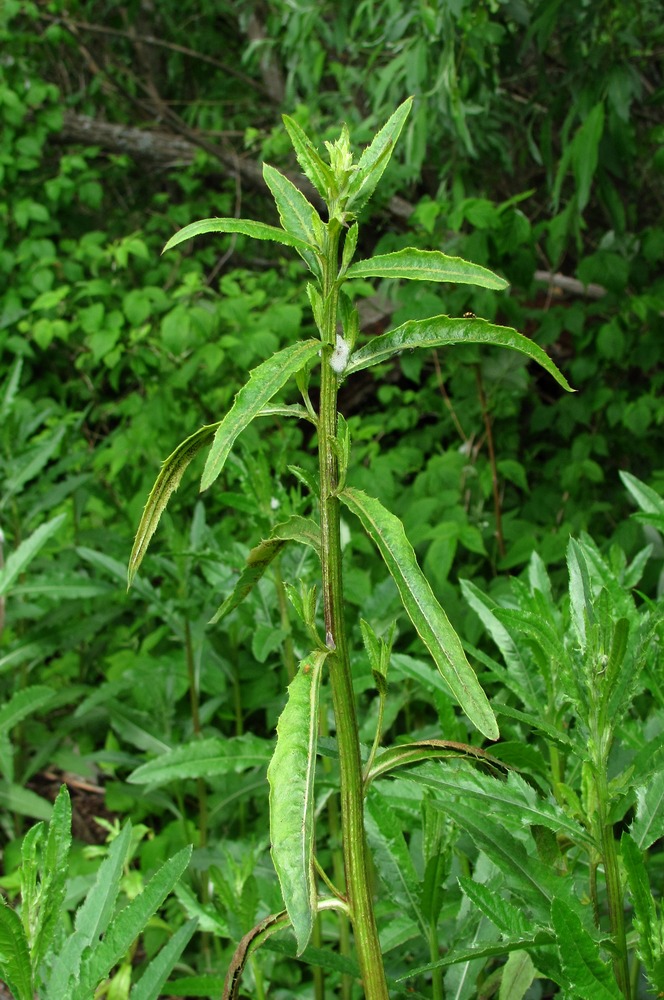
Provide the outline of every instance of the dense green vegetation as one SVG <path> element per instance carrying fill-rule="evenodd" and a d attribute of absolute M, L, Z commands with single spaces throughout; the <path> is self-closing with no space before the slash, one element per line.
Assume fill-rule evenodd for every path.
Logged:
<path fill-rule="evenodd" d="M 436 598 L 448 612 L 499 721 L 501 740 L 486 745 L 433 667 L 363 521 L 342 513 L 345 612 L 363 753 L 382 730 L 364 808 L 378 928 L 390 994 L 442 998 L 639 997 L 664 988 L 663 860 L 664 812 L 663 560 L 664 96 L 661 10 L 656 2 L 567 5 L 555 0 L 405 5 L 395 0 L 190 4 L 22 3 L 6 0 L 0 12 L 0 285 L 0 513 L 4 558 L 0 574 L 0 805 L 4 897 L 16 910 L 0 906 L 2 973 L 17 1000 L 75 995 L 62 976 L 80 966 L 79 996 L 135 997 L 218 996 L 240 939 L 285 905 L 269 853 L 268 766 L 287 689 L 323 621 L 315 547 L 290 544 L 219 625 L 206 624 L 234 590 L 250 551 L 288 519 L 316 519 L 317 428 L 283 410 L 302 399 L 291 382 L 272 411 L 240 434 L 215 486 L 198 496 L 197 459 L 168 505 L 129 596 L 125 573 L 136 529 L 160 464 L 185 438 L 224 416 L 250 371 L 278 351 L 317 336 L 298 253 L 271 242 L 209 235 L 159 256 L 177 229 L 207 216 L 280 221 L 259 167 L 264 160 L 288 174 L 322 212 L 321 200 L 301 173 L 280 115 L 285 112 L 323 149 L 346 121 L 354 150 L 363 148 L 408 94 L 415 102 L 376 192 L 362 211 L 357 260 L 414 247 L 462 257 L 507 278 L 509 289 L 349 275 L 344 287 L 360 313 L 359 349 L 411 319 L 470 313 L 529 335 L 578 390 L 571 396 L 519 353 L 471 344 L 394 355 L 340 384 L 339 406 L 352 443 L 345 480 L 399 515 Z M 355 943 L 343 918 L 325 911 L 301 960 L 289 929 L 246 956 L 239 996 L 361 997 Z M 318 862 L 337 887 L 343 881 L 336 732 L 326 685 L 322 688 L 314 828 Z M 307 392 L 315 411 L 319 404 L 319 366 L 313 365 Z"/>

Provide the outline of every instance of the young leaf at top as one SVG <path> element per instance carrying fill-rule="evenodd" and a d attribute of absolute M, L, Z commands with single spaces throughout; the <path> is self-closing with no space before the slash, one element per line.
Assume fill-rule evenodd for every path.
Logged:
<path fill-rule="evenodd" d="M 128 573 L 128 586 L 130 586 L 147 550 L 150 540 L 156 529 L 162 514 L 171 496 L 178 488 L 185 470 L 201 449 L 211 442 L 220 423 L 215 423 L 201 428 L 179 445 L 164 463 L 146 503 L 136 535 L 129 562 Z"/>
<path fill-rule="evenodd" d="M 450 257 L 439 251 L 429 251 L 412 248 L 405 249 L 359 261 L 349 267 L 346 277 L 351 278 L 381 277 L 472 284 L 500 291 L 508 286 L 508 282 L 484 267 L 457 257 Z"/>
<path fill-rule="evenodd" d="M 288 701 L 277 724 L 277 744 L 268 769 L 270 788 L 270 832 L 272 857 L 297 942 L 297 955 L 302 954 L 310 938 L 317 909 L 317 896 L 314 869 L 314 785 L 318 732 L 318 702 L 321 672 L 327 651 L 317 651 L 304 659 L 288 689 Z"/>
<path fill-rule="evenodd" d="M 306 134 L 296 121 L 287 115 L 282 115 L 283 121 L 292 143 L 298 161 L 305 175 L 325 201 L 334 193 L 334 176 L 329 166 L 322 158 Z"/>
<path fill-rule="evenodd" d="M 251 220 L 243 220 L 228 218 L 211 218 L 197 221 L 186 226 L 171 237 L 164 246 L 162 253 L 166 252 L 190 238 L 207 233 L 241 234 L 261 240 L 273 241 L 305 251 L 312 251 L 316 248 L 309 243 L 277 227 Z"/>
<path fill-rule="evenodd" d="M 413 549 L 405 534 L 401 521 L 383 507 L 379 501 L 356 489 L 347 488 L 339 494 L 341 500 L 359 519 L 377 546 L 396 584 L 405 608 L 414 626 L 430 652 L 440 672 L 455 698 L 472 723 L 489 739 L 498 740 L 499 732 L 494 714 L 472 668 L 466 659 L 461 642 L 418 565 Z"/>
<path fill-rule="evenodd" d="M 250 372 L 249 380 L 237 393 L 232 407 L 218 426 L 205 466 L 201 482 L 201 491 L 206 490 L 217 478 L 221 472 L 235 440 L 260 412 L 262 408 L 288 380 L 290 376 L 304 367 L 306 363 L 318 354 L 321 345 L 318 341 L 308 340 L 295 343 L 278 352 Z"/>
<path fill-rule="evenodd" d="M 379 363 L 405 350 L 469 343 L 483 343 L 512 349 L 539 363 L 566 390 L 573 391 L 565 378 L 548 356 L 538 345 L 512 328 L 498 326 L 484 320 L 475 318 L 453 318 L 441 315 L 421 320 L 410 320 L 390 332 L 372 339 L 370 343 L 353 354 L 345 371 L 346 376 Z"/>
<path fill-rule="evenodd" d="M 361 155 L 356 171 L 348 187 L 346 209 L 356 214 L 364 207 L 372 195 L 382 175 L 388 164 L 395 146 L 412 106 L 413 98 L 409 96 L 396 110 Z"/>

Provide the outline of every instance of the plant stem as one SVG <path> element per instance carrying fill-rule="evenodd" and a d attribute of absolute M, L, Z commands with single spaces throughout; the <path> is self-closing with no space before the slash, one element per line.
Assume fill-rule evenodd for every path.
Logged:
<path fill-rule="evenodd" d="M 337 377 L 329 363 L 336 335 L 338 300 L 337 272 L 340 225 L 333 218 L 328 225 L 323 268 L 323 302 L 321 388 L 319 423 L 319 458 L 322 580 L 326 643 L 332 651 L 328 659 L 336 725 L 340 770 L 341 812 L 345 873 L 349 907 L 353 924 L 356 948 L 366 1000 L 388 1000 L 388 993 L 371 896 L 363 813 L 363 781 L 357 719 L 345 627 L 342 582 L 339 501 L 337 495 L 338 467 L 334 444 L 337 428 Z"/>
<path fill-rule="evenodd" d="M 610 928 L 616 950 L 613 960 L 613 967 L 618 985 L 626 1000 L 632 999 L 625 926 L 623 897 L 615 838 L 612 826 L 608 820 L 608 812 L 609 798 L 605 771 L 597 774 L 596 785 L 598 804 L 598 816 L 601 848 L 605 879 Z"/>

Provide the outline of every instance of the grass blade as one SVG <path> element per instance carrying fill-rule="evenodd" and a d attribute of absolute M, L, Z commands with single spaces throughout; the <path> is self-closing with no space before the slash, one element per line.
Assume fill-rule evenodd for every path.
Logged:
<path fill-rule="evenodd" d="M 314 784 L 318 731 L 318 699 L 322 666 L 328 652 L 318 650 L 302 661 L 295 677 L 289 686 L 287 703 L 277 725 L 277 744 L 268 769 L 270 788 L 270 827 L 272 859 L 279 879 L 285 904 L 296 938 L 298 955 L 304 951 L 310 938 L 317 909 L 317 895 L 313 863 L 314 857 Z"/>
<path fill-rule="evenodd" d="M 219 475 L 237 437 L 260 412 L 262 408 L 288 380 L 294 374 L 305 366 L 320 350 L 320 341 L 308 340 L 288 346 L 259 365 L 250 373 L 249 380 L 239 391 L 230 410 L 218 426 L 210 452 L 207 459 L 201 482 L 201 491 L 209 488 Z"/>
<path fill-rule="evenodd" d="M 498 740 L 499 731 L 493 712 L 472 668 L 466 658 L 459 638 L 433 593 L 416 560 L 415 553 L 407 538 L 401 521 L 383 507 L 379 501 L 358 490 L 348 488 L 340 493 L 340 499 L 359 519 L 377 546 L 397 586 L 404 606 L 415 628 L 430 652 L 440 672 L 455 698 L 472 723 L 489 739 Z"/>

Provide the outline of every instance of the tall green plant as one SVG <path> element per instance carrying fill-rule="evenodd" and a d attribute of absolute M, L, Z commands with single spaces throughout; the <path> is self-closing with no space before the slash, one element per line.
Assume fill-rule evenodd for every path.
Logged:
<path fill-rule="evenodd" d="M 320 553 L 323 627 L 318 627 L 315 594 L 305 593 L 297 603 L 311 639 L 311 653 L 302 659 L 277 729 L 277 745 L 269 768 L 271 845 L 288 917 L 296 936 L 298 955 L 308 946 L 317 912 L 333 907 L 350 917 L 365 995 L 371 1000 L 387 1000 L 388 989 L 374 913 L 364 825 L 364 782 L 345 615 L 339 518 L 342 505 L 354 514 L 377 547 L 397 587 L 404 608 L 453 695 L 474 726 L 487 738 L 495 741 L 500 733 L 491 707 L 466 657 L 459 639 L 419 567 L 401 522 L 376 499 L 346 484 L 350 445 L 349 430 L 336 405 L 341 381 L 408 350 L 482 342 L 507 347 L 539 362 L 566 390 L 570 386 L 544 352 L 520 333 L 473 317 L 457 319 L 442 315 L 408 322 L 356 349 L 360 317 L 343 285 L 352 278 L 392 278 L 473 284 L 499 291 L 508 283 L 484 267 L 437 252 L 409 248 L 352 263 L 358 243 L 357 217 L 377 188 L 412 106 L 412 97 L 400 106 L 356 161 L 353 157 L 346 126 L 335 143 L 326 143 L 328 159 L 324 160 L 300 127 L 286 115 L 283 120 L 302 170 L 327 206 L 327 222 L 292 181 L 266 163 L 263 175 L 277 205 L 282 227 L 241 219 L 207 219 L 185 227 L 167 243 L 165 250 L 203 233 L 238 233 L 295 248 L 313 277 L 306 290 L 320 338 L 289 345 L 254 369 L 223 420 L 197 430 L 166 460 L 146 505 L 129 563 L 130 585 L 165 507 L 192 459 L 204 448 L 209 449 L 200 487 L 205 491 L 218 478 L 238 436 L 255 418 L 275 412 L 314 422 L 318 439 L 318 522 L 296 516 L 275 527 L 269 539 L 253 552 L 234 592 L 214 618 L 221 618 L 246 595 L 281 549 L 291 540 L 311 545 Z M 339 760 L 345 889 L 323 878 L 333 895 L 320 895 L 315 847 L 314 798 L 321 679 L 325 670 L 330 680 Z M 285 915 L 277 915 L 262 923 L 242 941 L 227 977 L 225 996 L 235 996 L 245 957 L 265 936 L 284 925 Z M 294 377 L 305 406 L 275 406 L 270 400 Z M 320 403 L 316 412 L 307 392 L 313 366 L 320 365 Z M 368 644 L 380 649 L 378 639 L 368 634 Z"/>

